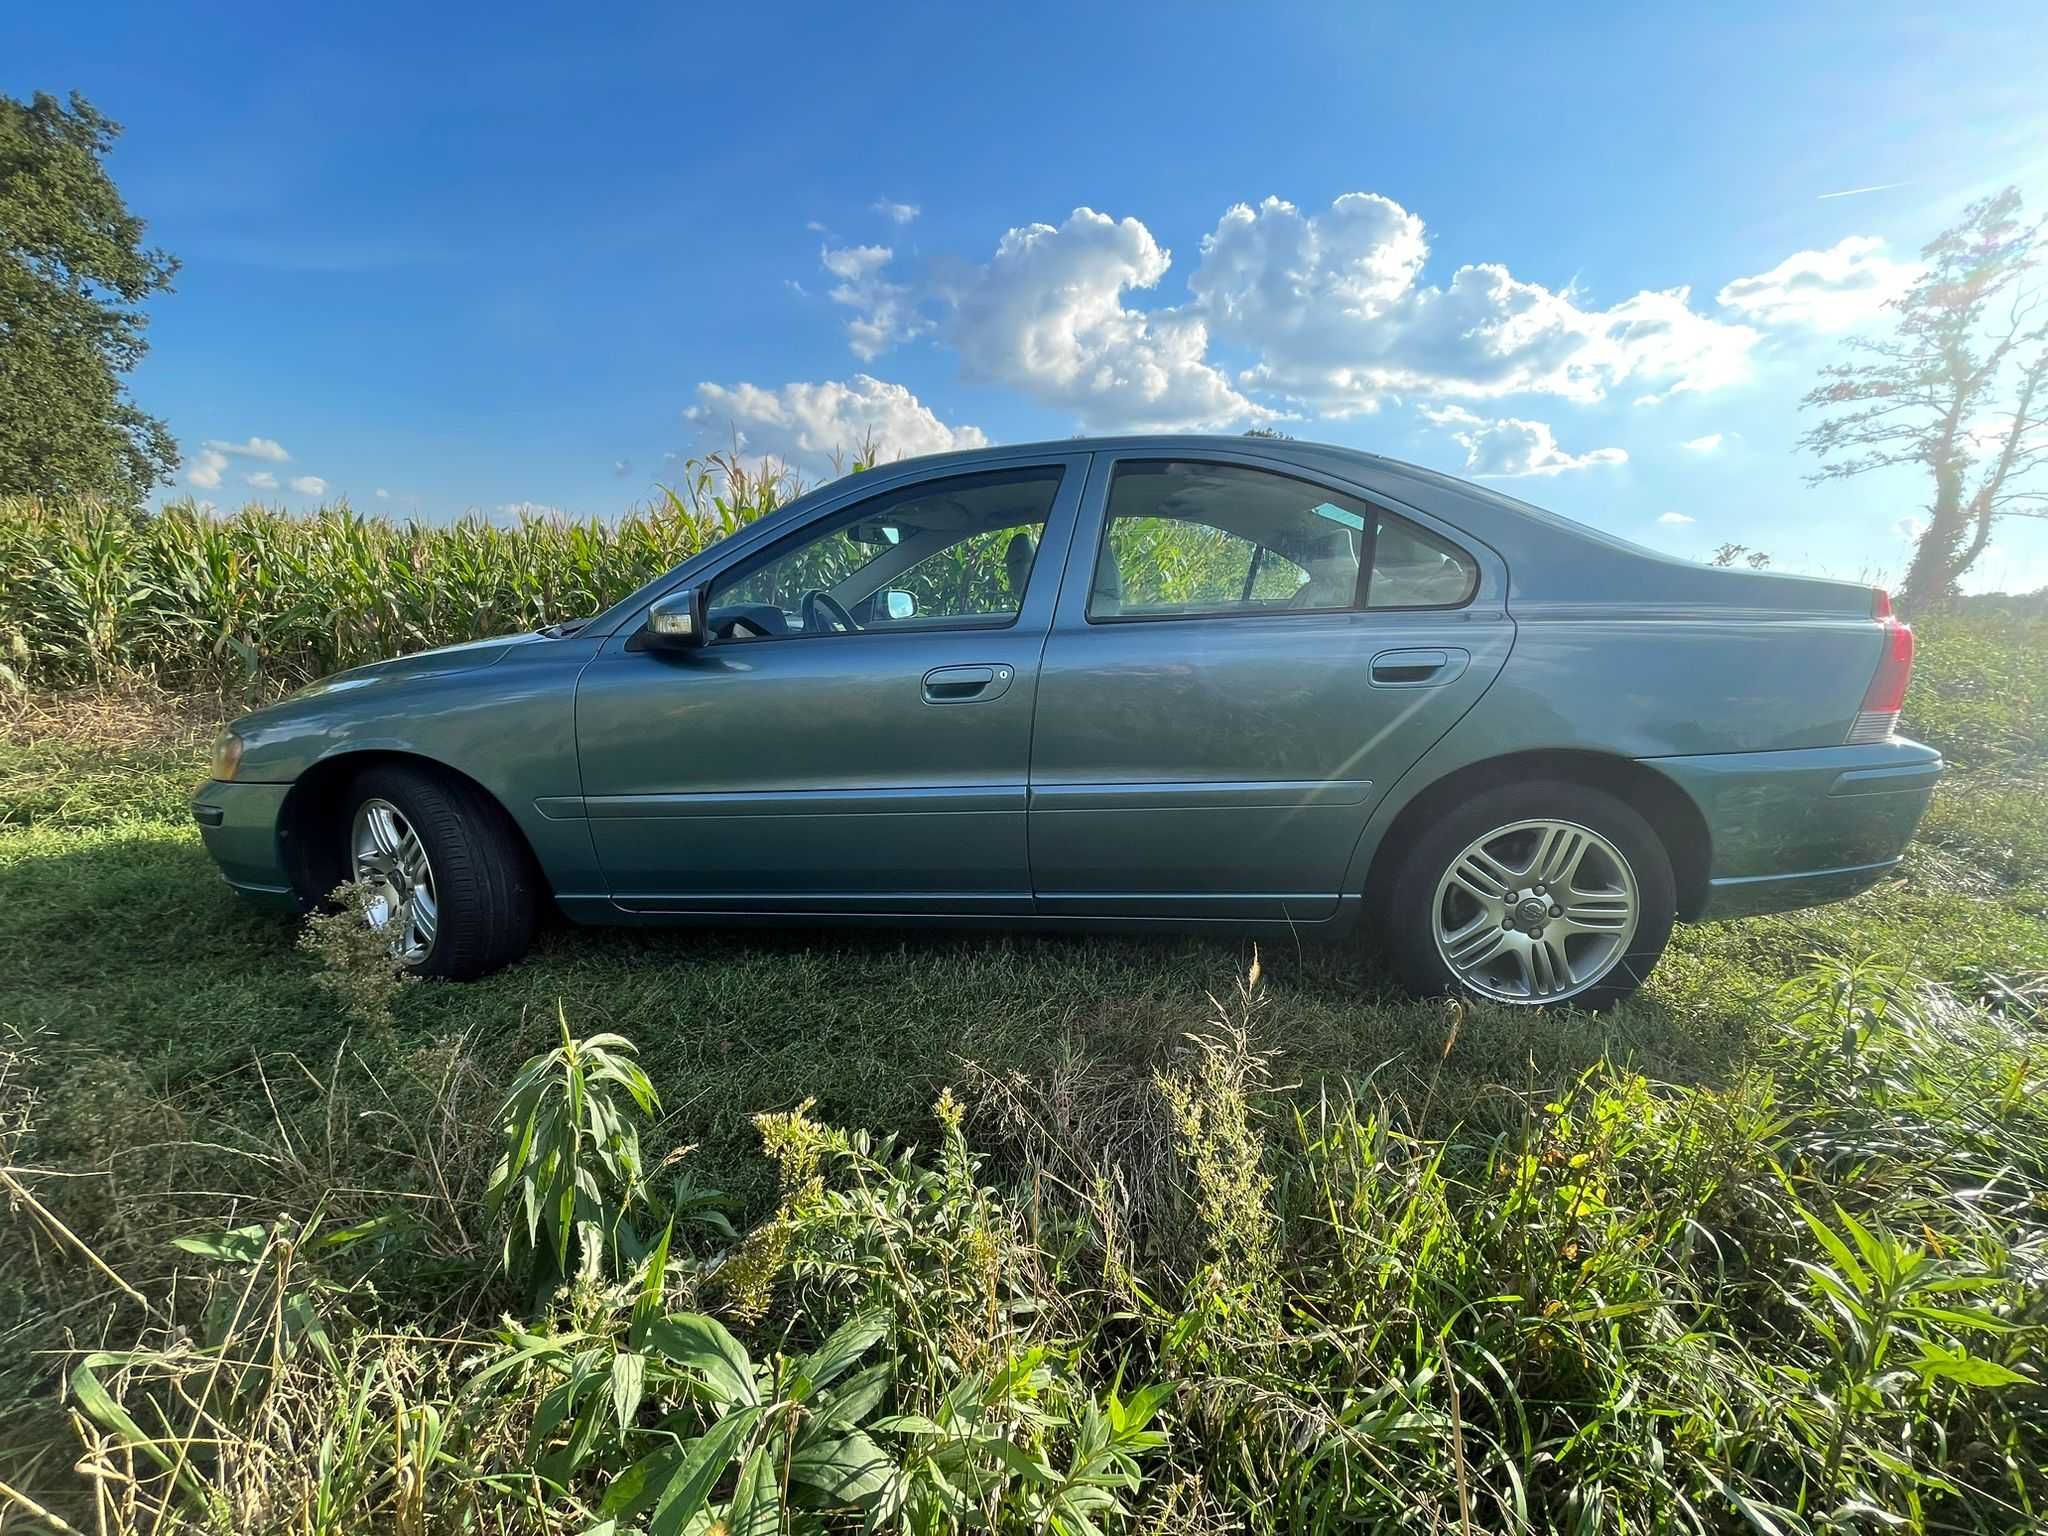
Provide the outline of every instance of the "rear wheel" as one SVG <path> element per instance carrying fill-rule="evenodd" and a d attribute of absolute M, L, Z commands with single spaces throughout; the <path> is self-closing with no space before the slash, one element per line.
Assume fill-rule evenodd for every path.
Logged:
<path fill-rule="evenodd" d="M 392 766 L 370 769 L 353 781 L 344 826 L 350 878 L 367 886 L 366 919 L 389 940 L 393 957 L 414 974 L 460 980 L 479 978 L 517 959 L 529 946 L 537 917 L 537 891 L 530 860 L 515 830 L 497 803 L 463 781 L 412 768 Z"/>
<path fill-rule="evenodd" d="M 1458 991 L 1512 1005 L 1568 1004 L 1589 1009 L 1608 1008 L 1636 990 L 1664 951 L 1675 916 L 1675 888 L 1668 856 L 1653 829 L 1630 807 L 1605 792 L 1561 781 L 1501 786 L 1468 800 L 1427 828 L 1402 861 L 1379 907 L 1390 955 L 1405 983 L 1423 993 Z"/>

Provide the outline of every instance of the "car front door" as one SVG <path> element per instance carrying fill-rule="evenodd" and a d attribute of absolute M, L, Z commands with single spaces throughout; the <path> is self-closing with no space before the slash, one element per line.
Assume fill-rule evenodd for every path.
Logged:
<path fill-rule="evenodd" d="M 623 625 L 581 676 L 577 726 L 587 822 L 615 904 L 637 912 L 1022 913 L 1031 909 L 1025 825 L 1028 756 L 1039 661 L 1085 473 L 1086 455 L 1027 457 L 969 474 L 927 475 L 835 503 L 767 548 L 742 554 L 710 578 L 708 644 L 682 652 L 646 648 L 638 619 Z"/>
<path fill-rule="evenodd" d="M 1030 775 L 1030 852 L 1038 910 L 1046 915 L 1321 920 L 1361 893 L 1342 891 L 1343 875 L 1374 802 L 1488 687 L 1513 643 L 1499 558 L 1441 528 L 1251 454 L 1174 458 L 1156 453 L 1097 454 L 1041 669 Z"/>

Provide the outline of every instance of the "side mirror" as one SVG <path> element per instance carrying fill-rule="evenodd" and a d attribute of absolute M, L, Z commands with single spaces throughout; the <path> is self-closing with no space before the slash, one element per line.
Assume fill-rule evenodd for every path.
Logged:
<path fill-rule="evenodd" d="M 879 594 L 883 612 L 889 620 L 904 620 L 915 616 L 917 607 L 914 595 L 906 591 L 890 589 Z"/>
<path fill-rule="evenodd" d="M 709 640 L 708 607 L 708 584 L 700 584 L 693 587 L 673 592 L 657 600 L 650 608 L 645 631 L 648 645 L 653 648 L 675 650 L 695 648 L 705 645 Z"/>

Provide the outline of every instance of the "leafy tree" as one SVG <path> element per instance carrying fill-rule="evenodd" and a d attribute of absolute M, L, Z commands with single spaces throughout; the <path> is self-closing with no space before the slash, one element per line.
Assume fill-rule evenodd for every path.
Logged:
<path fill-rule="evenodd" d="M 178 264 L 162 251 L 142 249 L 143 222 L 129 213 L 103 162 L 121 129 L 74 91 L 68 105 L 40 91 L 28 104 L 0 94 L 0 493 L 89 494 L 134 504 L 178 463 L 177 449 L 163 422 L 140 411 L 126 396 L 122 379 L 145 354 L 143 301 L 168 287 Z"/>
<path fill-rule="evenodd" d="M 1823 461 L 1809 482 L 1842 479 L 1901 464 L 1925 467 L 1935 483 L 1926 523 L 1902 587 L 1902 597 L 1919 604 L 1951 597 L 2004 516 L 2048 517 L 2048 491 L 2025 488 L 2022 480 L 2048 457 L 2048 313 L 2025 276 L 2036 265 L 2047 220 L 2025 221 L 2018 188 L 2010 188 L 1968 206 L 1959 222 L 1922 248 L 1923 270 L 1912 288 L 1891 303 L 1898 325 L 1889 339 L 1852 338 L 1847 344 L 1860 360 L 1827 367 L 1802 408 L 1841 410 L 1807 431 L 1800 441 Z"/>

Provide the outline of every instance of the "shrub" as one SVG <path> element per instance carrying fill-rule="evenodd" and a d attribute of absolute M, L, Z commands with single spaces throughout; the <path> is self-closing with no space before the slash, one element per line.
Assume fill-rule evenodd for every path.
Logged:
<path fill-rule="evenodd" d="M 1888 964 L 1818 960 L 1776 997 L 1759 1059 L 1720 1087 L 1664 1087 L 1609 1061 L 1527 1103 L 1509 1131 L 1432 1138 L 1365 1084 L 1275 1085 L 1254 975 L 1140 1091 L 1170 1132 L 1175 1212 L 1148 1218 L 1136 1243 L 1089 1226 L 1118 1207 L 1025 1161 L 994 1182 L 944 1093 L 931 1153 L 817 1121 L 809 1104 L 756 1120 L 780 1185 L 774 1210 L 744 1234 L 687 1221 L 692 1199 L 649 1192 L 638 1122 L 657 1108 L 623 1040 L 568 1035 L 512 1083 L 491 1202 L 514 1229 L 503 1262 L 563 1282 L 494 1327 L 444 1320 L 375 1283 L 409 1236 L 397 1219 L 284 1217 L 182 1240 L 209 1273 L 129 1349 L 93 1351 L 73 1369 L 72 1394 L 114 1530 L 150 1525 L 160 1509 L 225 1527 L 838 1531 L 1531 1530 L 2023 1531 L 2048 1512 L 2048 1111 L 2031 1091 L 2045 1048 L 2021 986 L 1961 999 Z M 1117 1253 L 1097 1285 L 1072 1256 Z"/>

